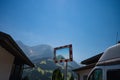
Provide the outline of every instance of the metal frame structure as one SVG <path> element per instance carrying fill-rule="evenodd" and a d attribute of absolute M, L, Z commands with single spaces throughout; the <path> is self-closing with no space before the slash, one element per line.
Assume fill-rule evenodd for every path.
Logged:
<path fill-rule="evenodd" d="M 67 45 L 54 48 L 54 59 L 55 63 L 64 62 L 74 61 L 73 60 L 72 48 L 72 44 Z M 69 59 L 62 59 L 58 61 L 56 57 L 56 50 L 60 49 L 64 49 L 65 48 L 69 48 Z"/>
<path fill-rule="evenodd" d="M 64 80 L 67 80 L 67 71 L 68 63 L 67 62 L 73 61 L 72 46 L 72 44 L 70 44 L 68 45 L 62 46 L 54 48 L 54 59 L 55 63 L 64 62 L 65 74 Z M 64 49 L 65 48 L 69 48 L 69 59 L 62 59 L 58 61 L 57 58 L 56 54 L 56 50 L 60 49 Z"/>

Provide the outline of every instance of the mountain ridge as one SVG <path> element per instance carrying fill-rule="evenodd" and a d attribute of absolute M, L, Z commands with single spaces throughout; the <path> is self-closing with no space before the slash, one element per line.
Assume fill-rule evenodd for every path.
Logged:
<path fill-rule="evenodd" d="M 28 69 L 24 70 L 23 75 L 23 77 L 28 76 L 29 80 L 51 80 L 52 73 L 56 68 L 60 68 L 63 73 L 64 73 L 64 63 L 54 63 L 53 56 L 54 58 L 53 52 L 53 48 L 49 45 L 45 44 L 33 46 L 31 47 L 26 45 L 19 41 L 20 42 L 17 42 L 18 45 L 23 51 L 27 56 L 27 58 L 28 56 L 33 63 L 34 63 L 35 67 L 32 69 Z M 72 70 L 79 67 L 81 65 L 79 65 L 74 61 L 70 62 L 68 62 L 68 71 L 70 76 L 71 74 L 72 72 L 73 74 Z"/>

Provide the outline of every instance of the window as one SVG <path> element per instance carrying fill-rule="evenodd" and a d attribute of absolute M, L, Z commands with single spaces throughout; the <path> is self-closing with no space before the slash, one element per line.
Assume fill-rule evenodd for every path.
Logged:
<path fill-rule="evenodd" d="M 89 80 L 102 80 L 102 70 L 101 69 L 97 69 L 93 71 L 90 75 L 88 79 Z"/>
<path fill-rule="evenodd" d="M 113 70 L 108 70 L 107 73 L 107 80 L 120 80 L 120 69 L 117 69 Z"/>
<path fill-rule="evenodd" d="M 83 80 L 87 80 L 87 75 L 84 75 L 83 78 Z"/>

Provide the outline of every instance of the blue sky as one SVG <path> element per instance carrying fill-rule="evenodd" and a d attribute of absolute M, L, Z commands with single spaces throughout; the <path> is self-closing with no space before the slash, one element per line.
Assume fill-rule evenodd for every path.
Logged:
<path fill-rule="evenodd" d="M 40 44 L 48 44 L 52 46 L 53 47 L 62 46 L 68 44 L 72 44 L 73 46 L 73 52 L 74 60 L 78 62 L 79 63 L 80 61 L 97 54 L 104 51 L 106 48 L 116 43 L 116 37 L 117 31 L 119 35 L 118 39 L 120 40 L 120 1 L 118 0 L 0 0 L 0 30 L 9 34 L 16 40 L 20 40 L 25 44 L 32 46 Z"/>

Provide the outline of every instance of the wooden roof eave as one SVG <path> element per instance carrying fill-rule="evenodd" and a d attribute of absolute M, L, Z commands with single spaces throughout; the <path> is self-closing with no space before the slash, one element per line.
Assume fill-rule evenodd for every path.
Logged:
<path fill-rule="evenodd" d="M 28 66 L 34 67 L 34 65 L 28 58 L 20 48 L 12 38 L 11 36 L 2 32 L 0 32 L 0 45 L 10 52 L 12 54 L 19 59 L 21 59 L 19 60 L 25 64 L 30 65 Z"/>

